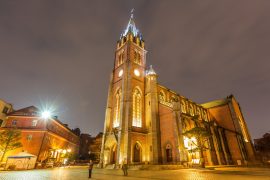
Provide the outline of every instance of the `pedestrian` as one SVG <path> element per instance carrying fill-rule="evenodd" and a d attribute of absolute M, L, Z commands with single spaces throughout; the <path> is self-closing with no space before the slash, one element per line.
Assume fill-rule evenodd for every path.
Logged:
<path fill-rule="evenodd" d="M 128 166 L 126 158 L 125 158 L 122 163 L 122 169 L 125 177 L 126 176 L 128 175 L 127 168 L 128 170 Z"/>
<path fill-rule="evenodd" d="M 89 165 L 89 178 L 91 178 L 93 166 L 94 164 L 92 160 L 90 160 Z"/>

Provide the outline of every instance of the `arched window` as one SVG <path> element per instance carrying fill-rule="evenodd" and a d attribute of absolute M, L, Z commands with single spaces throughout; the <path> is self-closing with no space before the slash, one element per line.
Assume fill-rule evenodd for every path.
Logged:
<path fill-rule="evenodd" d="M 134 53 L 134 62 L 140 65 L 141 63 L 141 56 L 139 52 L 135 50 Z"/>
<path fill-rule="evenodd" d="M 142 96 L 140 90 L 137 88 L 136 87 L 133 93 L 133 117 L 132 126 L 138 127 L 142 127 Z"/>
<path fill-rule="evenodd" d="M 186 113 L 186 105 L 184 101 L 182 99 L 181 104 L 181 111 L 184 113 Z"/>
<path fill-rule="evenodd" d="M 205 109 L 203 112 L 203 120 L 207 121 L 207 113 Z"/>
<path fill-rule="evenodd" d="M 191 117 L 192 116 L 194 116 L 194 109 L 192 105 L 190 103 L 189 109 Z"/>
<path fill-rule="evenodd" d="M 114 116 L 113 127 L 119 127 L 120 121 L 120 105 L 121 93 L 121 89 L 118 89 L 118 90 L 115 96 L 114 111 Z"/>
<path fill-rule="evenodd" d="M 119 53 L 118 56 L 117 66 L 121 66 L 119 65 L 123 64 L 124 60 L 124 51 L 123 51 Z"/>
<path fill-rule="evenodd" d="M 241 128 L 242 134 L 244 138 L 245 141 L 248 142 L 248 137 L 244 123 L 242 118 L 239 116 L 238 119 L 239 119 L 239 123 Z"/>
<path fill-rule="evenodd" d="M 162 102 L 166 101 L 165 100 L 165 95 L 163 91 L 160 91 L 159 96 L 159 100 Z"/>

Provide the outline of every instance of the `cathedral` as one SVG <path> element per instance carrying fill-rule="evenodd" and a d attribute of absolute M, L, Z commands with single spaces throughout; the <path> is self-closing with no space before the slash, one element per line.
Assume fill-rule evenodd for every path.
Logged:
<path fill-rule="evenodd" d="M 100 158 L 100 162 L 101 166 L 113 165 L 117 168 L 124 161 L 131 165 L 146 164 L 201 164 L 203 160 L 205 165 L 243 165 L 254 162 L 255 158 L 254 148 L 251 139 L 246 123 L 239 104 L 233 95 L 230 95 L 226 98 L 202 104 L 198 104 L 178 93 L 163 86 L 158 82 L 157 75 L 152 66 L 146 68 L 146 56 L 145 43 L 139 30 L 136 28 L 133 15 L 132 13 L 130 19 L 126 28 L 121 35 L 116 47 L 114 61 L 114 65 L 109 84 L 108 96 L 105 115 L 104 130 Z M 199 127 L 209 134 L 203 141 L 195 133 L 194 136 L 186 134 Z"/>

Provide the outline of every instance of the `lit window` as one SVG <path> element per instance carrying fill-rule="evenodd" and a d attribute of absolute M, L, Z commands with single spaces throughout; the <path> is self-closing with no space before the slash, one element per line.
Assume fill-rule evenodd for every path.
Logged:
<path fill-rule="evenodd" d="M 194 110 L 192 105 L 190 105 L 190 115 L 194 116 Z"/>
<path fill-rule="evenodd" d="M 184 101 L 181 101 L 181 111 L 184 113 L 186 113 L 186 105 Z"/>
<path fill-rule="evenodd" d="M 239 122 L 243 136 L 245 141 L 248 142 L 248 137 L 244 123 L 241 117 L 239 116 L 238 120 L 239 118 Z"/>
<path fill-rule="evenodd" d="M 115 97 L 115 101 L 114 112 L 114 116 L 113 127 L 119 127 L 120 121 L 120 102 L 121 94 L 121 90 L 119 89 L 116 94 Z"/>
<path fill-rule="evenodd" d="M 162 102 L 166 101 L 165 100 L 165 95 L 163 91 L 160 91 L 159 96 L 159 100 Z"/>
<path fill-rule="evenodd" d="M 33 127 L 37 126 L 37 124 L 38 120 L 34 120 L 33 119 L 32 124 Z"/>
<path fill-rule="evenodd" d="M 136 88 L 134 91 L 133 96 L 133 117 L 132 126 L 138 127 L 142 127 L 142 99 L 140 91 Z"/>

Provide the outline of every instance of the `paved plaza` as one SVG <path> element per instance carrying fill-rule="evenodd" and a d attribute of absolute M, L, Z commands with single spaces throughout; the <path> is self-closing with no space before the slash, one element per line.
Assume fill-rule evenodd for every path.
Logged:
<path fill-rule="evenodd" d="M 125 180 L 123 179 L 132 180 L 144 180 L 148 179 L 165 180 L 171 179 L 188 180 L 249 180 L 264 179 L 270 180 L 270 173 L 269 169 L 257 168 L 221 168 L 217 170 L 197 169 L 191 169 L 169 170 L 156 171 L 136 170 L 130 170 L 128 176 L 126 177 L 123 176 L 121 170 L 114 170 L 94 169 L 93 172 L 92 179 L 99 180 L 107 179 L 110 180 Z M 55 180 L 86 180 L 88 176 L 88 172 L 87 167 L 73 167 L 69 168 L 58 168 L 39 170 L 17 171 L 4 171 L 0 172 L 0 180 L 48 180 L 46 179 Z"/>

